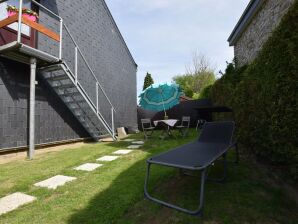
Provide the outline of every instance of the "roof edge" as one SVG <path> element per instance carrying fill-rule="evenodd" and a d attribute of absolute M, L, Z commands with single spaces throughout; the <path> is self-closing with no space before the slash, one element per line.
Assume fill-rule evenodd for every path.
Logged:
<path fill-rule="evenodd" d="M 118 26 L 115 21 L 108 6 L 109 5 L 107 5 L 105 0 L 101 1 L 104 3 L 105 4 L 103 4 L 106 9 L 106 10 L 108 13 L 108 14 L 116 28 L 118 34 L 120 38 L 124 44 L 127 51 L 132 60 L 136 67 L 138 67 L 138 66 L 133 57 L 123 37 Z"/>
<path fill-rule="evenodd" d="M 234 46 L 237 41 L 240 37 L 241 35 L 250 23 L 251 22 L 253 18 L 260 9 L 262 5 L 267 1 L 265 0 L 251 0 L 247 6 L 245 10 L 234 28 L 227 41 L 229 42 L 229 46 Z"/>

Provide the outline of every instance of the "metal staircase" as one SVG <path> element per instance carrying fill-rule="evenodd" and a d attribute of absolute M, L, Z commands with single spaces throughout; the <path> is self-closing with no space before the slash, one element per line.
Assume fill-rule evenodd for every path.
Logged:
<path fill-rule="evenodd" d="M 59 55 L 56 56 L 39 49 L 36 49 L 26 45 L 21 42 L 21 32 L 22 14 L 21 12 L 18 18 L 18 26 L 17 41 L 5 45 L 0 47 L 0 55 L 7 58 L 25 63 L 29 62 L 31 57 L 37 59 L 38 73 L 40 76 L 65 104 L 83 126 L 93 139 L 97 140 L 102 137 L 109 135 L 116 141 L 114 122 L 114 113 L 116 112 L 111 102 L 90 66 L 75 40 L 70 31 L 64 23 L 62 18 L 51 11 L 39 3 L 33 0 L 31 2 L 48 13 L 57 18 L 60 23 L 59 30 L 59 35 L 60 39 L 59 44 Z M 73 49 L 75 54 L 74 63 L 70 65 L 75 69 L 71 70 L 66 61 L 62 56 L 63 54 L 62 40 L 66 38 L 66 34 L 68 36 L 74 47 Z M 84 76 L 88 74 L 80 74 L 80 66 L 84 66 L 89 73 L 89 77 Z M 92 84 L 92 94 L 90 94 L 90 85 L 86 87 L 83 80 L 89 80 Z M 19 8 L 22 8 L 22 0 L 20 0 Z M 61 35 L 66 31 L 64 36 Z M 1 3 L 6 1 L 0 1 Z"/>
<path fill-rule="evenodd" d="M 102 137 L 109 135 L 115 140 L 114 125 L 113 115 L 115 111 L 111 104 L 112 125 L 108 123 L 103 116 L 97 109 L 97 107 L 92 101 L 81 85 L 79 81 L 75 79 L 75 76 L 64 61 L 60 63 L 40 68 L 39 67 L 39 72 L 42 77 L 47 83 L 56 93 L 59 97 L 83 126 L 90 135 L 96 140 Z"/>

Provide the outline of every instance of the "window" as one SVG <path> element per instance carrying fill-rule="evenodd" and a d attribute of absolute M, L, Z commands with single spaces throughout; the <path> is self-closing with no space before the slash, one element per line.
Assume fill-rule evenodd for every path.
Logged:
<path fill-rule="evenodd" d="M 7 9 L 7 5 L 11 5 L 16 7 L 19 8 L 19 1 L 17 0 L 9 0 L 5 2 L 0 4 L 0 20 L 2 20 L 8 17 L 6 7 Z M 25 36 L 30 36 L 30 27 L 26 25 L 22 24 L 22 34 L 27 35 Z M 31 1 L 29 0 L 23 0 L 23 8 L 31 8 Z M 12 29 L 17 31 L 18 27 L 18 23 L 14 23 L 8 26 L 8 27 Z"/>

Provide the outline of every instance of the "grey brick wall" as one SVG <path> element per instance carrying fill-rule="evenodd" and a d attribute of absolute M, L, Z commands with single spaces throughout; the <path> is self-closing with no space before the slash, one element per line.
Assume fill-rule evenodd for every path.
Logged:
<path fill-rule="evenodd" d="M 74 0 L 63 0 L 49 1 L 43 0 L 42 3 L 61 16 L 82 51 L 100 83 L 109 97 L 116 110 L 116 126 L 127 126 L 137 127 L 136 71 L 137 67 L 123 39 L 107 8 L 106 3 L 102 0 L 90 0 L 86 1 Z M 88 94 L 94 103 L 96 102 L 95 80 L 81 58 L 79 58 L 79 79 Z M 63 58 L 72 70 L 74 70 L 74 45 L 64 29 L 63 44 Z M 38 44 L 41 49 L 57 54 L 58 46 L 53 44 L 48 38 L 40 35 Z M 40 12 L 40 22 L 50 27 L 54 30 L 58 30 L 59 25 L 56 20 L 48 16 L 46 13 Z M 111 118 L 109 106 L 106 99 L 100 93 L 99 101 L 100 109 L 106 119 L 110 122 Z"/>
<path fill-rule="evenodd" d="M 234 54 L 238 61 L 240 66 L 249 63 L 256 57 L 258 53 L 262 48 L 263 45 L 280 22 L 283 16 L 288 10 L 295 0 L 266 0 L 266 1 L 260 10 L 256 15 L 239 39 L 235 44 L 234 49 Z"/>
<path fill-rule="evenodd" d="M 29 72 L 29 66 L 2 58 L 0 58 L 0 150 L 6 148 L 19 147 L 28 146 L 28 127 L 29 99 L 29 81 L 30 77 Z M 37 79 L 39 84 L 36 87 L 36 143 L 46 143 L 65 140 L 88 137 L 88 133 L 86 133 L 84 129 L 76 120 L 68 109 L 64 106 L 62 101 L 47 88 L 41 80 Z"/>

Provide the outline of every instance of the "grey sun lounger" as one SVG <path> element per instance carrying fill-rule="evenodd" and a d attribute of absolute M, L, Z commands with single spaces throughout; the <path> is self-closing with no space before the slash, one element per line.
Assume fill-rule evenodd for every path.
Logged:
<path fill-rule="evenodd" d="M 227 121 L 225 122 L 208 122 L 204 124 L 202 131 L 197 141 L 190 143 L 153 157 L 147 160 L 147 173 L 145 181 L 144 192 L 145 197 L 150 200 L 163 205 L 191 215 L 201 215 L 203 210 L 204 200 L 204 192 L 205 182 L 207 179 L 207 169 L 217 160 L 223 157 L 224 165 L 224 176 L 220 179 L 209 179 L 214 181 L 223 182 L 226 177 L 227 162 L 226 155 L 228 150 L 235 147 L 237 154 L 237 161 L 238 159 L 238 151 L 237 144 L 232 143 L 234 129 L 235 125 L 234 122 Z M 183 170 L 201 171 L 201 181 L 199 203 L 198 209 L 194 210 L 189 210 L 150 196 L 147 189 L 150 173 L 150 168 L 153 164 L 177 168 Z"/>

